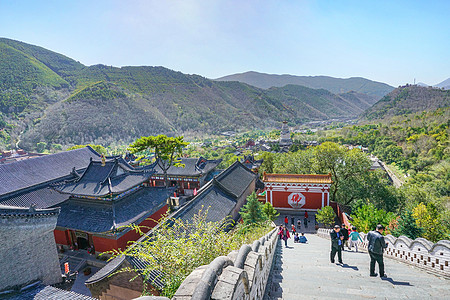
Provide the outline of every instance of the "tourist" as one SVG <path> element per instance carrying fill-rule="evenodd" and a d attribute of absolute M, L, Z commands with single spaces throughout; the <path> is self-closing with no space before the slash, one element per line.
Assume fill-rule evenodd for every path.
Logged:
<path fill-rule="evenodd" d="M 380 277 L 384 278 L 387 277 L 384 271 L 383 252 L 384 249 L 387 248 L 388 243 L 386 243 L 382 234 L 384 230 L 384 226 L 380 224 L 376 226 L 376 231 L 370 231 L 367 236 L 368 242 L 369 242 L 368 249 L 371 261 L 370 262 L 370 276 L 375 278 L 378 274 L 375 271 L 375 263 L 378 262 Z"/>
<path fill-rule="evenodd" d="M 300 229 L 301 229 L 301 222 L 300 218 L 297 222 L 297 228 Z"/>
<path fill-rule="evenodd" d="M 299 238 L 298 233 L 295 233 L 294 238 L 294 243 L 299 243 Z"/>
<path fill-rule="evenodd" d="M 290 236 L 289 231 L 286 226 L 283 226 L 279 233 L 277 234 L 279 234 L 281 239 L 285 241 L 285 247 L 289 247 L 287 245 L 287 241 Z"/>
<path fill-rule="evenodd" d="M 291 226 L 293 234 L 295 234 L 296 233 L 296 229 L 294 224 L 291 225 L 293 226 Z"/>
<path fill-rule="evenodd" d="M 346 224 L 342 225 L 342 230 L 339 232 L 342 234 L 343 238 L 343 243 L 341 244 L 342 248 L 343 251 L 344 249 L 344 245 L 348 243 L 347 242 L 349 238 L 349 234 L 347 229 L 345 225 Z"/>
<path fill-rule="evenodd" d="M 301 236 L 299 238 L 299 242 L 302 243 L 306 243 L 307 241 L 307 239 L 304 235 L 304 233 L 301 233 Z"/>
<path fill-rule="evenodd" d="M 355 226 L 353 226 L 352 229 L 352 231 L 349 236 L 349 243 L 348 241 L 349 246 L 349 250 L 352 250 L 353 245 L 355 245 L 356 251 L 357 253 L 358 251 L 358 239 L 362 242 L 363 242 L 358 232 L 357 231 Z"/>
<path fill-rule="evenodd" d="M 304 227 L 307 228 L 308 226 L 308 220 L 305 216 L 304 221 Z"/>
<path fill-rule="evenodd" d="M 288 216 L 285 216 L 285 221 L 284 219 L 285 225 L 286 226 L 288 226 Z"/>
<path fill-rule="evenodd" d="M 294 217 L 291 217 L 291 224 L 294 225 L 295 223 Z"/>
<path fill-rule="evenodd" d="M 344 238 L 342 234 L 340 234 L 340 226 L 335 224 L 333 232 L 332 230 L 330 234 L 331 242 L 331 250 L 330 257 L 331 263 L 335 263 L 335 258 L 337 252 L 338 255 L 338 262 L 343 265 L 342 258 L 342 248 L 343 238 Z"/>

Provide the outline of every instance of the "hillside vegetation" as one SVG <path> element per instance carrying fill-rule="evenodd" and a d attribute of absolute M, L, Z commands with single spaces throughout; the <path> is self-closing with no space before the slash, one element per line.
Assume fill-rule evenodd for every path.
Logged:
<path fill-rule="evenodd" d="M 395 116 L 419 112 L 435 110 L 439 108 L 450 106 L 450 90 L 446 90 L 437 88 L 414 85 L 405 85 L 407 86 L 399 87 L 384 97 L 365 112 L 364 117 L 369 120 L 380 119 Z"/>
<path fill-rule="evenodd" d="M 374 102 L 372 95 L 346 91 L 342 94 L 337 94 L 321 89 L 317 90 L 301 86 L 292 85 L 264 90 L 244 83 L 213 81 L 197 75 L 188 75 L 161 67 L 116 67 L 101 65 L 86 66 L 70 58 L 37 46 L 2 38 L 0 44 L 0 148 L 8 148 L 16 145 L 33 151 L 38 143 L 43 142 L 50 147 L 54 144 L 70 146 L 76 144 L 93 143 L 105 145 L 127 143 L 142 135 L 164 134 L 205 135 L 230 130 L 236 131 L 279 127 L 280 121 L 289 120 L 292 124 L 332 118 L 355 118 Z"/>

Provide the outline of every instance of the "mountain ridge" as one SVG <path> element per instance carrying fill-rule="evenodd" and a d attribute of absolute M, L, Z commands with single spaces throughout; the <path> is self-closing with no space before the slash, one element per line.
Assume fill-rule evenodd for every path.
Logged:
<path fill-rule="evenodd" d="M 375 102 L 372 97 L 354 92 L 335 94 L 325 90 L 293 85 L 265 90 L 240 82 L 214 81 L 198 75 L 185 74 L 162 67 L 142 66 L 131 66 L 117 67 L 101 65 L 86 66 L 66 56 L 41 47 L 0 37 L 0 148 L 15 144 L 32 151 L 38 143 L 45 142 L 48 148 L 55 144 L 68 145 L 90 143 L 104 144 L 129 143 L 137 137 L 162 133 L 191 135 L 216 134 L 222 131 L 277 128 L 283 119 L 295 124 L 313 120 L 321 120 L 335 118 L 355 118 Z"/>
<path fill-rule="evenodd" d="M 251 71 L 248 72 L 233 74 L 214 79 L 216 81 L 237 81 L 249 84 L 263 89 L 267 89 L 271 87 L 281 87 L 290 84 L 300 85 L 312 88 L 322 88 L 334 93 L 343 93 L 353 91 L 363 93 L 378 99 L 380 99 L 395 88 L 384 83 L 374 81 L 361 77 L 338 78 L 327 76 L 301 76 L 286 74 L 270 74 Z"/>

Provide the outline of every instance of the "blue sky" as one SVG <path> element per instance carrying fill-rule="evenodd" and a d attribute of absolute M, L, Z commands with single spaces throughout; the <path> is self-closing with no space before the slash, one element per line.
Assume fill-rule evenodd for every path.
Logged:
<path fill-rule="evenodd" d="M 326 75 L 344 78 L 358 76 L 384 82 L 395 86 L 413 81 L 436 84 L 450 77 L 450 1 L 312 1 L 290 0 L 258 1 L 248 0 L 232 1 L 149 0 L 105 1 L 42 1 L 0 0 L 0 36 L 14 39 L 41 46 L 68 56 L 87 65 L 100 63 L 114 66 L 137 65 L 163 66 L 186 73 L 202 75 L 209 78 L 215 78 L 234 73 L 253 71 L 277 74 L 310 75 Z"/>

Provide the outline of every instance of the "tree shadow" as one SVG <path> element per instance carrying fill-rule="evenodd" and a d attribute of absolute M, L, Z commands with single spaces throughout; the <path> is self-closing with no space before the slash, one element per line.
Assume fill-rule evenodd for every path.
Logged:
<path fill-rule="evenodd" d="M 407 286 L 414 286 L 412 285 L 408 282 L 398 281 L 396 281 L 391 278 L 387 277 L 388 278 L 381 278 L 381 280 L 390 282 L 390 283 L 394 285 Z"/>
<path fill-rule="evenodd" d="M 354 270 L 357 271 L 359 270 L 357 266 L 351 266 L 347 264 L 344 263 L 344 264 L 339 265 L 343 268 L 349 268 Z"/>

